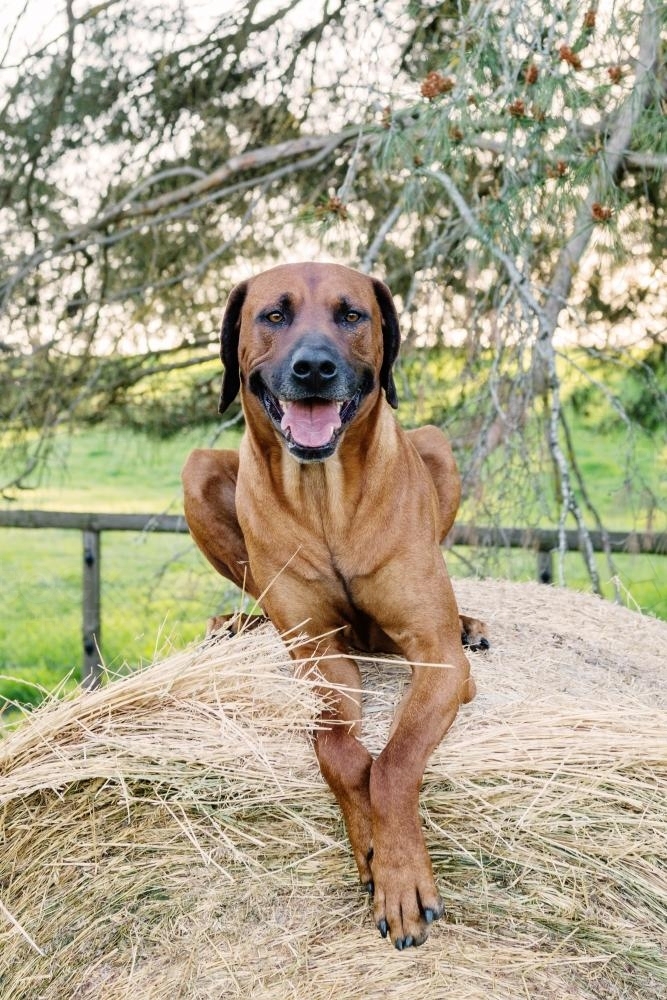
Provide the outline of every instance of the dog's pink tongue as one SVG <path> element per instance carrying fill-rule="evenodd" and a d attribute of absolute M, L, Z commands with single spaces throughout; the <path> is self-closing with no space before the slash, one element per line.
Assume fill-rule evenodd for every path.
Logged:
<path fill-rule="evenodd" d="M 285 432 L 290 431 L 293 439 L 299 445 L 312 448 L 323 447 L 329 443 L 335 430 L 341 426 L 337 405 L 332 402 L 295 401 L 285 403 L 285 408 L 281 423 L 281 427 Z"/>

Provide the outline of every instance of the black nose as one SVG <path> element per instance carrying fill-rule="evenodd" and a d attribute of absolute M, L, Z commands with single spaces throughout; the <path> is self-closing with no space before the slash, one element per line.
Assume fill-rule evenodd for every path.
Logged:
<path fill-rule="evenodd" d="M 328 344 L 319 343 L 315 344 L 301 344 L 295 351 L 291 359 L 291 373 L 297 383 L 310 391 L 315 392 L 326 387 L 336 378 L 339 370 L 335 355 Z"/>

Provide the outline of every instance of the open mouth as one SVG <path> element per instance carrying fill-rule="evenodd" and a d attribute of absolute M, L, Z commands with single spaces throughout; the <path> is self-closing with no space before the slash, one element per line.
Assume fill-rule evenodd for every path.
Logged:
<path fill-rule="evenodd" d="M 362 395 L 360 388 L 352 398 L 344 400 L 329 400 L 318 397 L 311 397 L 295 400 L 280 399 L 273 395 L 264 383 L 262 387 L 261 398 L 264 406 L 273 423 L 280 431 L 291 451 L 303 458 L 311 457 L 315 459 L 325 457 L 333 452 L 338 439 L 357 411 Z"/>

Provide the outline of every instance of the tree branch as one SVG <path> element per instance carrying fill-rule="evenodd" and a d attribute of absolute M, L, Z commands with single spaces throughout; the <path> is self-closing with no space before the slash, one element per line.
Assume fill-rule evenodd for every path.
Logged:
<path fill-rule="evenodd" d="M 398 200 L 392 208 L 380 226 L 360 265 L 360 270 L 364 272 L 368 272 L 374 264 L 378 254 L 387 236 L 399 218 L 403 210 L 403 206 L 402 201 Z"/>
<path fill-rule="evenodd" d="M 163 223 L 191 213 L 217 199 L 261 185 L 265 186 L 294 172 L 313 167 L 342 144 L 358 136 L 359 131 L 357 127 L 331 136 L 302 138 L 252 151 L 232 158 L 221 168 L 199 181 L 139 205 L 120 204 L 82 225 L 62 233 L 50 243 L 45 243 L 33 253 L 20 259 L 12 274 L 8 275 L 2 287 L 1 313 L 18 283 L 47 259 L 52 260 L 63 252 L 70 254 L 83 250 L 92 243 L 102 246 L 112 245 L 140 231 L 145 222 L 145 217 L 163 212 L 154 222 Z M 254 161 L 262 165 L 291 158 L 309 149 L 314 150 L 311 156 L 288 163 L 271 172 L 210 192 L 226 178 L 249 169 Z M 105 235 L 100 233 L 112 223 L 136 218 L 136 225 Z M 366 141 L 373 141 L 375 134 L 369 133 Z M 197 201 L 189 201 L 196 194 L 200 195 Z"/>
<path fill-rule="evenodd" d="M 549 337 L 556 327 L 559 313 L 567 301 L 578 265 L 587 247 L 595 225 L 591 207 L 596 203 L 602 201 L 627 151 L 634 127 L 643 112 L 650 89 L 652 76 L 656 68 L 660 43 L 660 23 L 657 0 L 646 0 L 642 15 L 638 36 L 637 70 L 633 89 L 621 108 L 616 122 L 603 148 L 601 155 L 601 169 L 596 180 L 591 184 L 587 195 L 581 205 L 576 217 L 572 235 L 560 253 L 546 298 L 545 311 L 548 323 L 542 337 Z"/>
<path fill-rule="evenodd" d="M 576 215 L 573 233 L 559 255 L 543 307 L 531 292 L 529 278 L 519 270 L 513 260 L 493 241 L 480 224 L 450 176 L 440 170 L 424 170 L 419 172 L 422 176 L 435 178 L 440 182 L 470 231 L 502 265 L 519 296 L 537 320 L 538 330 L 535 346 L 535 370 L 549 391 L 550 407 L 548 426 L 549 448 L 559 476 L 561 507 L 559 522 L 560 580 L 563 584 L 563 561 L 567 548 L 565 542 L 565 525 L 567 514 L 571 512 L 577 523 L 588 570 L 594 589 L 599 593 L 600 585 L 592 545 L 582 512 L 571 485 L 569 463 L 560 445 L 559 433 L 562 417 L 560 390 L 553 339 L 561 309 L 566 304 L 577 268 L 589 242 L 594 224 L 592 205 L 602 199 L 625 155 L 636 123 L 642 113 L 650 90 L 651 76 L 657 61 L 659 42 L 659 22 L 655 0 L 646 0 L 638 36 L 637 74 L 634 88 L 623 106 L 601 154 L 603 170 L 592 184 Z"/>

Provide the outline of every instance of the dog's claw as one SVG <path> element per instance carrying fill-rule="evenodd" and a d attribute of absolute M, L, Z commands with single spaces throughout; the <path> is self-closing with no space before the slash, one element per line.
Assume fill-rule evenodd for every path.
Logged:
<path fill-rule="evenodd" d="M 385 918 L 383 918 L 377 923 L 377 928 L 383 938 L 387 937 L 389 931 L 388 924 Z"/>
<path fill-rule="evenodd" d="M 431 924 L 442 917 L 445 911 L 444 907 L 441 902 L 436 908 L 428 907 L 423 910 L 424 919 L 427 925 Z"/>
<path fill-rule="evenodd" d="M 412 947 L 417 947 L 423 943 L 426 938 L 426 935 L 415 939 L 412 935 L 408 935 L 403 938 L 398 938 L 395 942 L 395 948 L 400 951 Z"/>
<path fill-rule="evenodd" d="M 372 897 L 374 894 L 374 882 L 371 880 L 365 883 L 362 883 L 362 889 L 369 894 L 368 895 Z"/>
<path fill-rule="evenodd" d="M 473 639 L 470 635 L 464 634 L 462 636 L 462 644 L 464 647 L 472 652 L 483 651 L 490 649 L 490 642 L 486 637 L 482 636 L 477 639 Z"/>

